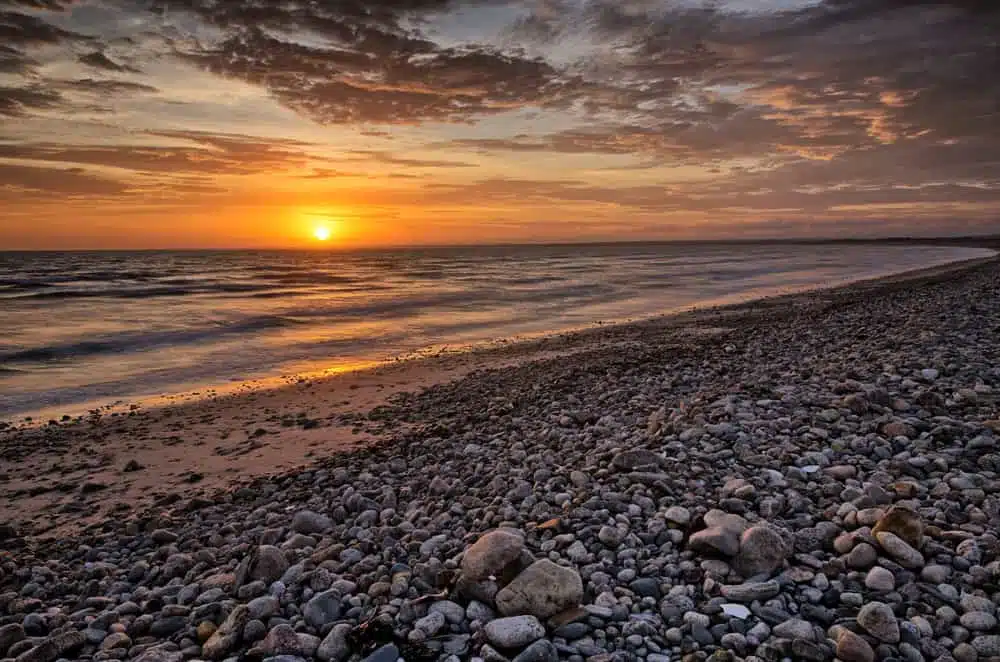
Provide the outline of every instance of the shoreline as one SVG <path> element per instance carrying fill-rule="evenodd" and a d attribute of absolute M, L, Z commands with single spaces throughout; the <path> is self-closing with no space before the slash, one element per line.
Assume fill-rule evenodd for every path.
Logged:
<path fill-rule="evenodd" d="M 569 337 L 584 341 L 592 334 L 600 335 L 608 329 L 636 325 L 664 323 L 669 319 L 733 309 L 805 294 L 837 290 L 870 282 L 882 282 L 897 278 L 908 279 L 939 270 L 961 269 L 965 265 L 1000 258 L 1000 243 L 986 237 L 982 244 L 957 244 L 954 248 L 975 248 L 992 251 L 992 255 L 960 259 L 936 265 L 841 279 L 829 284 L 810 284 L 771 294 L 769 288 L 713 298 L 693 304 L 682 304 L 645 317 L 592 322 L 580 327 L 509 337 L 503 337 L 457 346 L 432 346 L 381 359 L 365 359 L 325 368 L 305 368 L 272 375 L 198 384 L 174 392 L 115 398 L 100 398 L 67 405 L 51 405 L 0 416 L 0 430 L 40 427 L 56 423 L 69 423 L 110 416 L 128 416 L 139 410 L 155 410 L 282 389 L 305 381 L 315 383 L 352 374 L 377 374 L 389 369 L 425 364 L 432 367 L 440 361 L 446 364 L 461 362 L 479 361 L 484 363 L 513 354 L 515 360 L 530 360 L 534 346 Z M 445 365 L 443 377 L 448 377 L 452 371 Z M 891 245 L 900 242 L 893 240 L 885 242 Z"/>
<path fill-rule="evenodd" d="M 442 352 L 434 356 L 390 362 L 368 369 L 312 379 L 295 376 L 278 378 L 283 387 L 259 388 L 243 383 L 227 394 L 170 397 L 179 401 L 159 407 L 126 409 L 121 415 L 106 415 L 53 425 L 0 428 L 0 493 L 6 505 L 0 507 L 0 521 L 12 521 L 37 535 L 69 535 L 114 517 L 133 516 L 152 507 L 170 506 L 177 492 L 201 495 L 218 494 L 243 483 L 300 470 L 326 457 L 393 443 L 415 427 L 394 411 L 399 403 L 411 402 L 428 389 L 445 388 L 493 371 L 564 361 L 585 361 L 588 356 L 633 351 L 657 344 L 714 342 L 761 322 L 799 315 L 798 309 L 833 308 L 860 297 L 910 288 L 968 274 L 1000 262 L 998 254 L 833 286 L 654 316 L 643 320 L 600 326 L 466 351 Z M 99 441 L 99 452 L 89 447 Z M 142 468 L 130 471 L 130 462 Z M 40 517 L 44 525 L 30 523 Z"/>

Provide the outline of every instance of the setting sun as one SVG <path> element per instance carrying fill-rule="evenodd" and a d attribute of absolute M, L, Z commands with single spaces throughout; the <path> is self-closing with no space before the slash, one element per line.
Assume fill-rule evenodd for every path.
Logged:
<path fill-rule="evenodd" d="M 313 237 L 318 241 L 328 241 L 332 236 L 332 231 L 330 227 L 325 225 L 321 225 L 314 228 L 313 233 Z"/>

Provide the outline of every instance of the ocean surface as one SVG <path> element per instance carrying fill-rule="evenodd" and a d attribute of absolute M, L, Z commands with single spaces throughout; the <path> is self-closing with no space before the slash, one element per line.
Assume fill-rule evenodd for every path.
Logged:
<path fill-rule="evenodd" d="M 489 247 L 347 253 L 270 251 L 0 253 L 0 420 L 61 407 L 74 416 L 93 406 L 303 372 L 348 369 L 395 357 L 582 328 L 595 324 L 650 317 L 696 306 L 714 305 L 840 283 L 993 254 L 988 250 L 934 246 L 775 244 L 613 244 L 605 245 Z"/>

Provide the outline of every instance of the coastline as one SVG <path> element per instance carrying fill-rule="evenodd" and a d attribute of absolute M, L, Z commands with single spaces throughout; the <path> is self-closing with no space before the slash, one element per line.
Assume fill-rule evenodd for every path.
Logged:
<path fill-rule="evenodd" d="M 719 345 L 729 336 L 778 321 L 837 309 L 861 298 L 883 296 L 968 275 L 1000 263 L 999 255 L 924 268 L 828 287 L 679 312 L 481 348 L 393 362 L 319 378 L 304 376 L 283 377 L 265 385 L 241 384 L 230 392 L 171 396 L 162 406 L 123 409 L 56 425 L 16 426 L 0 429 L 0 497 L 0 521 L 14 522 L 20 530 L 41 536 L 73 534 L 115 519 L 173 505 L 180 492 L 187 498 L 217 495 L 243 483 L 300 470 L 326 457 L 398 442 L 401 437 L 435 427 L 430 417 L 413 417 L 410 410 L 423 392 L 476 386 L 492 372 L 521 369 L 545 371 L 545 366 L 574 361 L 580 363 L 612 354 L 694 344 Z"/>

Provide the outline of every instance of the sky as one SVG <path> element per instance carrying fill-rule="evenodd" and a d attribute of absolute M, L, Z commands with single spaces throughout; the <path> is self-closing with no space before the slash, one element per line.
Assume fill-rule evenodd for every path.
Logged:
<path fill-rule="evenodd" d="M 0 0 L 0 249 L 291 247 L 326 245 L 337 247 L 510 242 L 963 235 L 1000 231 L 1000 3 L 993 0 L 14 0 Z"/>

